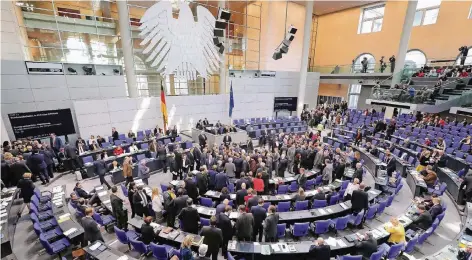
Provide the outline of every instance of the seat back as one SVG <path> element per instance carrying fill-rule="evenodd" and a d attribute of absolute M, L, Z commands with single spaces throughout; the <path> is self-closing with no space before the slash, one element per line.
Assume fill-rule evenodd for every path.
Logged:
<path fill-rule="evenodd" d="M 384 201 L 380 201 L 378 205 L 377 212 L 376 214 L 379 215 L 383 213 L 387 205 L 388 201 L 388 199 Z"/>
<path fill-rule="evenodd" d="M 288 185 L 279 185 L 277 192 L 277 194 L 286 194 L 288 191 Z"/>
<path fill-rule="evenodd" d="M 203 197 L 201 197 L 200 200 L 201 205 L 204 206 L 208 207 L 212 207 L 213 205 L 212 199 Z"/>
<path fill-rule="evenodd" d="M 379 260 L 381 259 L 384 252 L 383 250 L 380 250 L 376 252 L 371 255 L 370 260 Z"/>
<path fill-rule="evenodd" d="M 285 237 L 286 229 L 286 223 L 281 223 L 283 224 L 277 224 L 277 237 L 280 238 Z"/>
<path fill-rule="evenodd" d="M 350 218 L 351 218 L 351 215 L 349 215 L 342 217 L 338 217 L 335 222 L 335 226 L 336 230 L 342 230 L 346 229 L 348 223 Z"/>
<path fill-rule="evenodd" d="M 305 201 L 297 201 L 295 205 L 295 210 L 307 210 L 308 208 L 308 200 L 303 200 Z"/>
<path fill-rule="evenodd" d="M 129 242 L 129 240 L 128 239 L 125 231 L 120 229 L 116 226 L 114 226 L 114 229 L 115 233 L 117 236 L 118 241 L 119 241 L 123 244 L 128 244 Z"/>
<path fill-rule="evenodd" d="M 330 223 L 331 225 L 331 220 L 319 220 L 314 222 L 315 224 L 315 234 L 323 234 L 328 232 L 329 231 Z"/>
<path fill-rule="evenodd" d="M 200 222 L 202 227 L 205 226 L 210 226 L 210 219 L 200 217 Z"/>
<path fill-rule="evenodd" d="M 125 197 L 128 197 L 128 191 L 124 184 L 120 184 L 123 194 Z"/>
<path fill-rule="evenodd" d="M 141 254 L 144 254 L 148 252 L 147 246 L 143 243 L 143 242 L 132 239 L 129 239 L 129 241 L 131 245 L 134 249 L 135 250 Z"/>
<path fill-rule="evenodd" d="M 391 246 L 386 258 L 389 259 L 396 259 L 397 256 L 399 256 L 404 245 L 404 243 L 398 243 L 400 244 L 396 244 L 392 246 Z"/>
<path fill-rule="evenodd" d="M 369 207 L 366 215 L 365 218 L 369 220 L 374 218 L 377 211 L 379 205 L 377 204 L 375 204 Z"/>
<path fill-rule="evenodd" d="M 313 208 L 317 209 L 318 208 L 322 208 L 327 206 L 327 201 L 325 200 L 314 200 L 313 204 Z"/>
<path fill-rule="evenodd" d="M 393 194 L 389 196 L 387 200 L 387 204 L 386 207 L 390 207 L 391 206 L 394 199 L 394 195 Z"/>
<path fill-rule="evenodd" d="M 418 241 L 418 236 L 416 236 L 410 240 L 407 244 L 403 250 L 403 252 L 409 253 L 413 251 L 414 251 L 414 249 Z"/>
<path fill-rule="evenodd" d="M 299 237 L 304 236 L 308 234 L 308 231 L 309 223 L 307 222 L 303 223 L 295 223 L 293 229 L 293 235 L 297 237 Z"/>
<path fill-rule="evenodd" d="M 288 212 L 290 208 L 290 202 L 279 202 L 277 206 L 277 211 L 280 212 Z"/>
<path fill-rule="evenodd" d="M 93 218 L 98 224 L 103 225 L 103 221 L 100 215 L 101 214 L 99 214 L 96 212 L 93 213 Z"/>
<path fill-rule="evenodd" d="M 45 249 L 48 254 L 51 255 L 55 254 L 55 253 L 52 248 L 50 244 L 47 240 L 45 236 L 43 235 L 45 234 L 40 234 L 39 237 L 40 242 Z"/>
<path fill-rule="evenodd" d="M 337 195 L 332 195 L 330 198 L 329 205 L 333 205 L 337 204 L 337 203 L 339 199 L 339 194 L 335 194 Z"/>

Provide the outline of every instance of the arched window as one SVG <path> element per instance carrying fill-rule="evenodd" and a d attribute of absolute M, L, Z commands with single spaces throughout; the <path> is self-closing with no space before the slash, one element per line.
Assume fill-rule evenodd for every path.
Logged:
<path fill-rule="evenodd" d="M 361 73 L 362 71 L 362 65 L 361 63 L 365 56 L 367 58 L 368 64 L 367 69 L 367 73 L 373 73 L 375 68 L 375 59 L 373 55 L 369 53 L 364 53 L 360 55 L 354 60 L 353 68 L 352 69 L 353 73 Z"/>
<path fill-rule="evenodd" d="M 424 67 L 427 61 L 426 55 L 421 51 L 419 50 L 409 50 L 406 55 L 405 62 L 405 67 L 408 68 L 419 68 Z"/>
<path fill-rule="evenodd" d="M 472 65 L 472 47 L 469 47 L 468 49 L 468 53 L 466 58 L 465 61 L 464 65 Z M 456 61 L 456 65 L 459 65 L 461 61 L 461 55 L 459 54 Z"/>

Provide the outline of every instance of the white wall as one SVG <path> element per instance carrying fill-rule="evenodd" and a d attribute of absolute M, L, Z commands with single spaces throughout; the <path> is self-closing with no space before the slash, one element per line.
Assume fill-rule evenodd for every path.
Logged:
<path fill-rule="evenodd" d="M 10 113 L 26 112 L 70 108 L 74 116 L 72 101 L 78 100 L 102 99 L 126 97 L 126 88 L 124 80 L 124 76 L 87 76 L 65 75 L 31 75 L 27 73 L 24 61 L 20 60 L 7 60 L 1 59 L 1 113 L 10 139 L 15 139 L 8 117 Z"/>
<path fill-rule="evenodd" d="M 162 128 L 163 124 L 159 97 L 152 97 L 148 98 L 132 98 L 73 101 L 80 135 L 85 138 L 95 135 L 110 136 L 112 126 L 116 127 L 119 133 L 125 133 L 132 129 L 133 131 L 151 129 L 158 125 Z M 232 82 L 235 106 L 233 112 L 233 119 L 257 117 L 268 117 L 273 116 L 273 102 L 275 96 L 298 96 L 298 72 L 277 72 L 276 78 L 255 78 L 245 77 L 228 79 Z M 228 114 L 229 104 L 229 93 L 220 95 L 184 96 L 167 96 L 166 100 L 170 126 L 177 125 L 178 131 L 188 130 L 195 125 L 198 120 L 207 117 L 210 122 L 215 123 L 218 119 L 223 123 L 229 123 L 230 119 Z M 306 92 L 317 93 L 319 78 L 319 73 L 309 73 Z M 317 99 L 307 98 L 305 103 L 311 104 Z"/>

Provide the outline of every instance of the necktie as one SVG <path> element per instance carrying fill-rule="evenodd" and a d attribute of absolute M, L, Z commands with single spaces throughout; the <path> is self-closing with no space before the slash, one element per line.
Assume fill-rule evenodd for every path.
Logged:
<path fill-rule="evenodd" d="M 144 193 L 143 193 L 141 190 L 140 195 L 142 199 L 143 204 L 144 206 L 148 204 L 147 201 L 147 199 Z"/>

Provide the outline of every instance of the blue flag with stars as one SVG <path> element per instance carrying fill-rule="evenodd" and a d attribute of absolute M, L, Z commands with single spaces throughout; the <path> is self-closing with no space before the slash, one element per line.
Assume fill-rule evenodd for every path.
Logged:
<path fill-rule="evenodd" d="M 231 81 L 230 91 L 230 95 L 229 110 L 229 116 L 231 119 L 232 115 L 232 114 L 234 106 L 234 101 L 233 92 L 232 83 Z"/>

